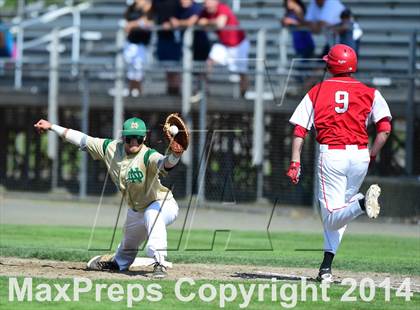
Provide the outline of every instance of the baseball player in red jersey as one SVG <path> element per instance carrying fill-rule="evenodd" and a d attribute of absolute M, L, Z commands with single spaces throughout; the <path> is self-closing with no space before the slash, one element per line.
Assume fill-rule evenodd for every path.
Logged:
<path fill-rule="evenodd" d="M 357 57 L 355 51 L 347 45 L 339 44 L 332 47 L 327 55 L 323 58 L 327 65 L 327 69 L 333 76 L 316 85 L 307 93 L 294 112 L 290 120 L 295 127 L 293 136 L 291 161 L 287 174 L 293 184 L 298 184 L 300 172 L 300 157 L 304 139 L 310 129 L 314 127 L 316 131 L 316 139 L 319 144 L 320 153 L 317 165 L 318 189 L 318 198 L 320 206 L 320 212 L 324 230 L 324 256 L 317 279 L 323 282 L 332 282 L 331 264 L 339 246 L 347 224 L 365 212 L 369 218 L 376 218 L 380 210 L 378 199 L 380 192 L 379 186 L 375 184 L 370 186 L 365 196 L 358 192 L 368 170 L 369 162 L 373 161 L 385 143 L 391 131 L 391 116 L 389 108 L 385 100 L 378 90 L 368 87 L 351 76 L 357 69 Z M 376 124 L 377 136 L 369 151 L 367 127 L 370 121 Z"/>

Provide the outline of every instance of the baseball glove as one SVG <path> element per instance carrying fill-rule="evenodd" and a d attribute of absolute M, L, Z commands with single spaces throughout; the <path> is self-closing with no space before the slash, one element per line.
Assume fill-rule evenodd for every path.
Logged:
<path fill-rule="evenodd" d="M 165 135 L 170 142 L 169 147 L 172 152 L 176 154 L 181 154 L 186 151 L 189 145 L 190 136 L 189 131 L 185 123 L 181 117 L 176 113 L 172 113 L 166 118 L 165 123 L 163 129 Z M 178 132 L 173 136 L 170 131 L 171 126 L 177 126 Z"/>

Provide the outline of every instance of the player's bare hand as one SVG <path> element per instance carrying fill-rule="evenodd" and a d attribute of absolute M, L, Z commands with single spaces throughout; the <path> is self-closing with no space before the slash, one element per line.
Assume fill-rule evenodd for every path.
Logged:
<path fill-rule="evenodd" d="M 51 129 L 52 124 L 49 122 L 45 120 L 41 119 L 35 124 L 34 125 L 34 126 L 38 132 L 39 133 L 41 134 L 46 132 Z"/>
<path fill-rule="evenodd" d="M 297 184 L 299 181 L 299 179 L 301 171 L 301 167 L 299 162 L 293 162 L 293 160 L 290 164 L 290 165 L 286 174 L 291 180 L 291 181 L 293 184 Z"/>

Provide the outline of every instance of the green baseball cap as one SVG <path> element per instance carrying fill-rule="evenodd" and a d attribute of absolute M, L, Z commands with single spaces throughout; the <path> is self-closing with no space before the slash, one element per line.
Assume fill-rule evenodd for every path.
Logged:
<path fill-rule="evenodd" d="M 133 118 L 128 119 L 124 122 L 123 127 L 122 136 L 146 136 L 146 134 L 147 130 L 146 125 L 142 119 L 135 117 Z"/>

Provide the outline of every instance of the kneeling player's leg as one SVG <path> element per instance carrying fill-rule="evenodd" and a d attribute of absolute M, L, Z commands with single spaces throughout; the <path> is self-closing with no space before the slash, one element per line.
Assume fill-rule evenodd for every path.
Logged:
<path fill-rule="evenodd" d="M 119 245 L 115 255 L 115 260 L 119 266 L 120 270 L 127 270 L 134 260 L 137 254 L 140 243 L 146 239 L 147 235 L 147 231 L 145 227 L 144 214 L 142 211 L 137 212 L 128 208 L 126 221 L 124 225 L 123 235 L 123 239 Z"/>
<path fill-rule="evenodd" d="M 145 225 L 148 235 L 148 241 L 146 247 L 146 252 L 149 257 L 154 257 L 157 262 L 162 263 L 164 262 L 167 255 L 167 233 L 166 226 L 170 225 L 176 218 L 178 214 L 178 206 L 174 198 L 164 201 L 156 201 L 147 208 L 145 212 Z"/>

